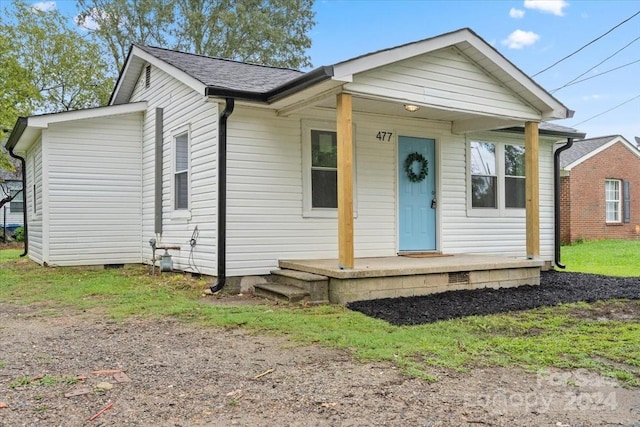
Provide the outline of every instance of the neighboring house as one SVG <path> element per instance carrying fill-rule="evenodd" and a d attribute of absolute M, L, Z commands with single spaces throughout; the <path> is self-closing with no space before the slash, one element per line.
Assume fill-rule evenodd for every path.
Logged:
<path fill-rule="evenodd" d="M 15 229 L 23 225 L 24 206 L 24 202 L 22 190 L 22 174 L 18 162 L 13 162 L 16 170 L 12 172 L 0 169 L 0 200 L 8 196 L 13 196 L 13 199 L 0 208 L 0 240 L 4 235 L 4 228 L 6 227 L 8 233 L 13 233 Z M 4 153 L 4 148 L 0 146 L 0 148 Z"/>
<path fill-rule="evenodd" d="M 563 243 L 571 243 L 578 240 L 613 239 L 627 239 L 640 237 L 640 150 L 620 135 L 612 135 L 575 141 L 572 147 L 560 154 L 561 178 L 561 238 Z"/>
<path fill-rule="evenodd" d="M 216 276 L 263 275 L 289 259 L 337 259 L 335 265 L 348 270 L 354 265 L 353 257 L 389 257 L 408 251 L 484 254 L 535 259 L 551 264 L 554 258 L 553 154 L 555 141 L 585 136 L 569 128 L 547 125 L 543 122 L 570 117 L 573 113 L 471 30 L 462 30 L 362 56 L 305 73 L 135 45 L 131 49 L 107 107 L 22 118 L 13 130 L 6 145 L 26 157 L 29 257 L 47 265 L 111 264 L 149 262 L 153 254 L 148 242 L 154 237 L 159 245 L 181 247 L 172 251 L 174 268 Z"/>

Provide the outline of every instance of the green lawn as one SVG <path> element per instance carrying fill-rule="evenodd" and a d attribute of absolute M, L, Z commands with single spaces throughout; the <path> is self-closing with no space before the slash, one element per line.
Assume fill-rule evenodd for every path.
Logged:
<path fill-rule="evenodd" d="M 561 249 L 562 262 L 567 266 L 566 271 L 591 273 L 614 276 L 631 277 L 640 277 L 640 240 L 603 240 L 564 246 Z"/>
<path fill-rule="evenodd" d="M 200 296 L 207 283 L 179 274 L 165 274 L 162 278 L 149 276 L 148 267 L 129 267 L 119 270 L 80 268 L 44 268 L 18 256 L 22 251 L 0 250 L 0 301 L 21 304 L 38 304 L 42 309 L 42 315 L 55 315 L 60 306 L 82 309 L 99 308 L 115 319 L 122 320 L 132 316 L 154 318 L 169 316 L 214 327 L 241 327 L 256 331 L 283 334 L 300 343 L 314 343 L 346 349 L 363 360 L 381 360 L 395 363 L 411 374 L 431 380 L 431 367 L 448 368 L 462 371 L 478 366 L 518 366 L 532 371 L 550 367 L 590 369 L 618 379 L 630 386 L 640 386 L 640 323 L 617 320 L 602 320 L 600 313 L 632 307 L 637 313 L 640 309 L 640 302 L 613 301 L 590 304 L 584 303 L 532 310 L 518 313 L 467 318 L 411 327 L 396 327 L 335 305 L 310 307 L 290 306 L 214 306 L 202 301 Z M 573 258 L 586 258 L 586 252 L 613 252 L 619 250 L 616 245 L 603 248 L 599 242 L 563 248 L 564 262 L 574 267 Z M 589 266 L 610 262 L 607 258 L 594 256 Z M 633 250 L 626 241 L 619 245 L 629 252 Z M 616 271 L 637 271 L 633 265 Z"/>

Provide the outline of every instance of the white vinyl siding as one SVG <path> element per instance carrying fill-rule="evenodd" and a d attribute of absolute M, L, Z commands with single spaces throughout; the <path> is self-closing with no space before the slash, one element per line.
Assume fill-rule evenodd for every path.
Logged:
<path fill-rule="evenodd" d="M 605 182 L 605 192 L 606 214 L 606 223 L 621 223 L 621 180 L 607 179 Z"/>
<path fill-rule="evenodd" d="M 141 197 L 141 126 L 142 114 L 125 115 L 54 124 L 50 125 L 42 139 L 47 147 L 47 199 L 44 206 L 49 239 L 45 261 L 52 265 L 90 265 L 132 263 L 141 263 L 140 201 Z"/>
<path fill-rule="evenodd" d="M 207 275 L 216 275 L 217 197 L 217 145 L 218 103 L 206 101 L 201 93 L 197 93 L 187 86 L 152 65 L 150 69 L 151 88 L 145 90 L 146 72 L 143 70 L 130 102 L 147 101 L 148 107 L 143 126 L 142 171 L 143 177 L 142 212 L 142 239 L 143 261 L 148 264 L 152 258 L 149 239 L 158 238 L 158 245 L 182 247 L 180 251 L 170 250 L 175 270 L 197 271 Z M 189 130 L 190 150 L 190 197 L 188 210 L 175 211 L 173 201 L 173 136 L 187 125 Z M 155 171 L 155 108 L 163 108 L 163 149 L 161 155 L 163 160 L 162 205 L 162 235 L 156 235 L 154 231 Z M 197 225 L 198 229 L 196 245 L 192 248 L 189 243 Z M 188 261 L 191 253 L 195 264 Z"/>
<path fill-rule="evenodd" d="M 464 56 L 455 48 L 451 47 L 405 60 L 355 75 L 352 82 L 345 85 L 345 89 L 353 92 L 383 97 L 387 97 L 405 102 L 430 105 L 447 110 L 458 110 L 479 113 L 483 115 L 493 114 L 505 117 L 517 117 L 527 120 L 539 120 L 540 114 L 518 97 Z"/>
<path fill-rule="evenodd" d="M 457 139 L 454 143 L 441 145 L 441 168 L 440 183 L 442 187 L 439 200 L 442 242 L 441 249 L 444 253 L 461 253 L 490 254 L 521 257 L 526 256 L 526 227 L 524 209 L 522 215 L 492 216 L 471 215 L 467 213 L 468 182 L 461 172 L 465 167 L 465 153 L 469 143 L 463 137 L 451 136 Z M 553 140 L 547 140 L 541 137 L 539 156 L 540 196 L 540 245 L 541 259 L 552 260 L 554 247 L 553 214 Z M 468 136 L 468 140 L 490 140 L 500 143 L 519 145 L 524 143 L 524 136 L 511 136 L 500 133 L 484 133 Z"/>
<path fill-rule="evenodd" d="M 42 192 L 42 141 L 38 140 L 30 149 L 27 153 L 26 157 L 27 181 L 27 189 L 28 229 L 28 243 L 29 247 L 28 254 L 31 259 L 39 263 L 43 263 L 43 226 L 41 210 L 43 197 Z"/>

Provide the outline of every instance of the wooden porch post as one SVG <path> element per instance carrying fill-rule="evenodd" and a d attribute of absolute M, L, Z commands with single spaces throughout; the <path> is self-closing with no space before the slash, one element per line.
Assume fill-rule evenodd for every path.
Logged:
<path fill-rule="evenodd" d="M 538 122 L 525 122 L 525 163 L 526 197 L 526 248 L 527 258 L 531 259 L 539 257 L 540 253 L 539 196 L 539 143 Z"/>
<path fill-rule="evenodd" d="M 336 109 L 337 117 L 337 195 L 338 217 L 339 268 L 350 269 L 354 267 L 353 222 L 353 143 L 352 120 L 352 98 L 351 94 L 339 93 L 337 97 L 337 105 Z"/>

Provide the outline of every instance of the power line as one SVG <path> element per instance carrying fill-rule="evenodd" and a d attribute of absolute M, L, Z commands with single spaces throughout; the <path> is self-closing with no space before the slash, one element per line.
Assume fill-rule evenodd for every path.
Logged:
<path fill-rule="evenodd" d="M 552 91 L 553 93 L 568 86 L 573 83 L 577 80 L 604 63 L 628 47 L 636 41 L 640 40 L 640 36 L 639 36 L 620 49 L 615 52 L 597 64 L 590 68 L 567 83 L 559 88 Z"/>
<path fill-rule="evenodd" d="M 540 74 L 547 71 L 552 68 L 581 51 L 590 45 L 594 43 L 610 33 L 636 16 L 640 14 L 640 10 L 628 18 L 619 23 L 603 34 L 589 42 L 575 51 L 535 74 L 531 77 L 535 77 Z"/>
<path fill-rule="evenodd" d="M 631 102 L 636 99 L 640 98 L 640 94 L 639 94 L 603 112 L 593 116 L 581 122 L 571 125 L 574 126 L 574 127 L 580 125 L 589 121 L 593 119 L 601 116 L 622 106 Z"/>
<path fill-rule="evenodd" d="M 634 64 L 640 62 L 640 59 L 639 59 L 623 65 L 622 65 L 606 71 L 596 74 L 580 80 L 570 82 L 559 88 L 552 90 L 551 93 L 554 93 L 566 87 L 574 85 L 591 79 L 594 78 L 604 75 L 617 70 Z"/>

